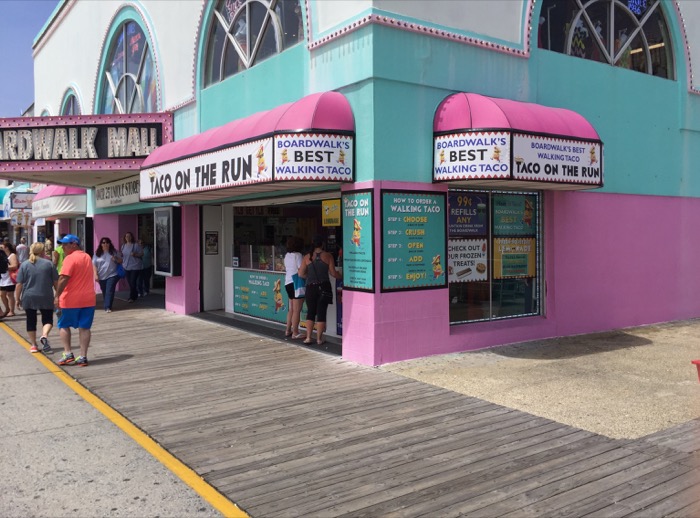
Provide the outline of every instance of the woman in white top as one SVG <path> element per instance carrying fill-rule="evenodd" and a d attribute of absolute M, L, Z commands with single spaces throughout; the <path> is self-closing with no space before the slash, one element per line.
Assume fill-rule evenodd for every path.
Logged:
<path fill-rule="evenodd" d="M 11 275 L 12 271 L 16 273 L 19 268 L 19 262 L 16 254 L 14 245 L 6 241 L 2 246 L 5 253 L 8 259 L 8 270 L 0 276 L 0 299 L 5 307 L 5 309 L 1 317 L 15 317 L 15 307 L 16 303 L 14 294 L 16 282 L 12 280 Z"/>
<path fill-rule="evenodd" d="M 301 250 L 303 246 L 303 240 L 298 237 L 289 237 L 286 244 L 287 252 L 284 258 L 285 270 L 285 288 L 289 300 L 285 336 L 294 339 L 298 339 L 306 336 L 299 331 L 300 315 L 304 300 L 304 296 L 296 297 L 293 280 L 293 275 L 297 273 L 302 261 L 302 257 Z"/>

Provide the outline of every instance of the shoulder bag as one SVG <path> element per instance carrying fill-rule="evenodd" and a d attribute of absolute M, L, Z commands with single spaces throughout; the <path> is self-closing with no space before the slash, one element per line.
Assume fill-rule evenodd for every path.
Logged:
<path fill-rule="evenodd" d="M 320 283 L 320 288 L 319 301 L 324 302 L 328 304 L 333 304 L 333 294 L 331 285 L 329 281 L 324 281 Z M 316 277 L 318 278 L 317 270 L 316 270 L 314 262 L 316 260 L 312 260 L 311 263 L 316 273 Z"/>

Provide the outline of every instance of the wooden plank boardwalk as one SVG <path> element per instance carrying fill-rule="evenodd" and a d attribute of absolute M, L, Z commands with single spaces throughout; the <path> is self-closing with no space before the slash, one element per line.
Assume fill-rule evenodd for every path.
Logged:
<path fill-rule="evenodd" d="M 491 517 L 495 516 L 618 517 L 700 517 L 700 420 L 696 420 L 638 440 L 615 440 L 535 416 L 293 345 L 276 339 L 142 305 L 127 305 L 117 300 L 113 314 L 96 313 L 89 368 L 66 367 L 72 376 L 160 443 L 253 517 Z M 23 316 L 4 322 L 25 337 Z M 56 329 L 53 342 L 58 357 L 59 341 Z"/>

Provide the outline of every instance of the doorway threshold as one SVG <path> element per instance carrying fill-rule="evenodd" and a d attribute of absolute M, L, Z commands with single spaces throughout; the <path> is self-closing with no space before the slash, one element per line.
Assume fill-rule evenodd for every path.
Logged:
<path fill-rule="evenodd" d="M 214 311 L 208 311 L 192 314 L 193 317 L 231 327 L 259 335 L 313 350 L 322 352 L 336 356 L 342 356 L 342 342 L 340 338 L 329 336 L 325 336 L 325 343 L 319 346 L 315 342 L 310 345 L 303 344 L 303 340 L 292 340 L 284 337 L 284 327 L 280 324 L 259 320 L 245 319 L 222 310 L 216 310 Z"/>

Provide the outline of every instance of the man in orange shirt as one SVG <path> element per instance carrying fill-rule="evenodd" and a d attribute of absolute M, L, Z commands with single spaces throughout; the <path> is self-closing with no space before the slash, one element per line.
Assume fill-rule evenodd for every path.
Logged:
<path fill-rule="evenodd" d="M 61 312 L 57 322 L 64 351 L 62 357 L 59 361 L 58 365 L 77 365 L 88 366 L 87 352 L 91 337 L 91 328 L 94 317 L 96 298 L 94 286 L 94 272 L 90 256 L 80 249 L 80 240 L 76 235 L 68 234 L 58 241 L 63 245 L 65 257 L 57 284 L 54 304 Z M 71 350 L 71 328 L 78 328 L 79 334 L 80 356 L 76 359 Z"/>

